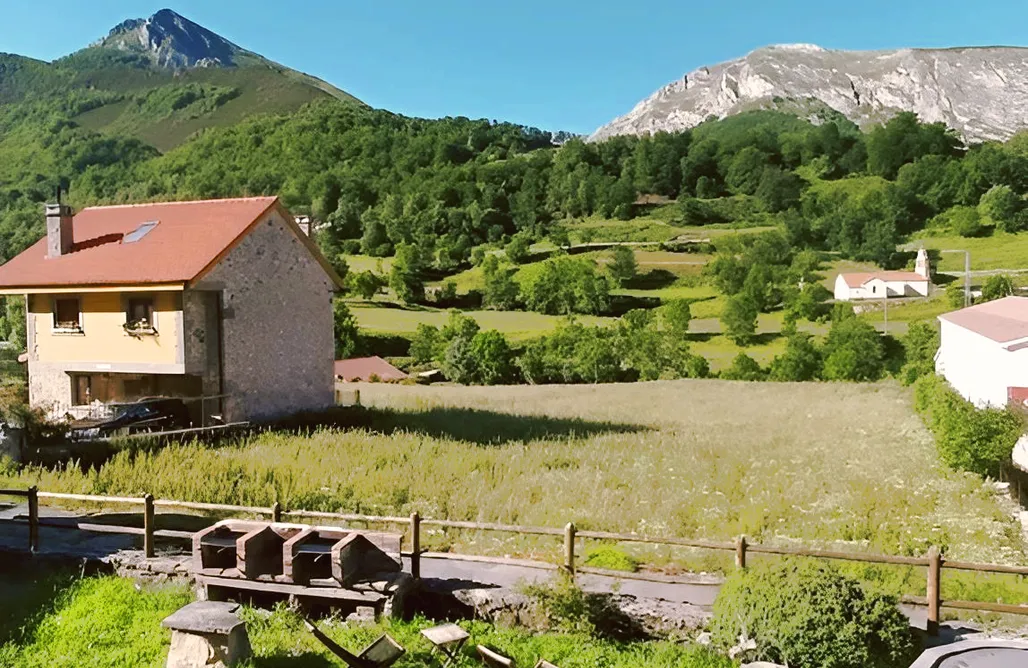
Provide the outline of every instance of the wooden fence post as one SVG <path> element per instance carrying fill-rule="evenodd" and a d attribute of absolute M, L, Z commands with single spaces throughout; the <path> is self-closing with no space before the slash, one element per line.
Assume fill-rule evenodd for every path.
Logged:
<path fill-rule="evenodd" d="M 745 535 L 741 535 L 737 538 L 736 545 L 736 558 L 735 556 L 736 567 L 741 569 L 746 567 L 747 551 L 747 541 Z"/>
<path fill-rule="evenodd" d="M 421 557 L 420 536 L 420 517 L 419 513 L 415 511 L 410 515 L 411 548 L 411 574 L 415 581 L 420 580 L 420 561 Z"/>
<path fill-rule="evenodd" d="M 273 523 L 280 523 L 282 519 L 282 508 L 280 503 L 277 501 L 271 506 L 271 514 Z"/>
<path fill-rule="evenodd" d="M 154 522 L 155 518 L 154 511 L 154 497 L 149 493 L 144 495 L 143 499 L 144 503 L 144 549 L 145 557 L 149 559 L 155 557 L 154 532 Z"/>
<path fill-rule="evenodd" d="M 567 573 L 573 578 L 575 577 L 576 568 L 575 565 L 575 550 L 576 528 L 574 522 L 569 522 L 565 528 L 564 561 L 564 567 Z"/>
<path fill-rule="evenodd" d="M 926 630 L 929 635 L 934 636 L 938 635 L 940 618 L 941 596 L 940 582 L 942 561 L 940 551 L 936 546 L 931 546 L 928 551 L 927 584 L 926 590 L 927 606 L 927 621 Z"/>
<path fill-rule="evenodd" d="M 38 489 L 35 485 L 28 489 L 28 523 L 29 546 L 30 552 L 34 554 L 38 552 L 39 548 L 39 520 Z"/>

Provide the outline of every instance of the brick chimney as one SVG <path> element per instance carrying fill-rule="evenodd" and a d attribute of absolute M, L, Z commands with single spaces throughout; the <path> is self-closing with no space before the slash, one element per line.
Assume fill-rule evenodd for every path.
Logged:
<path fill-rule="evenodd" d="M 59 188 L 56 193 L 56 203 L 46 203 L 45 212 L 47 228 L 47 239 L 48 257 L 53 258 L 62 256 L 71 252 L 73 243 L 73 216 L 71 208 L 61 202 L 61 192 Z"/>

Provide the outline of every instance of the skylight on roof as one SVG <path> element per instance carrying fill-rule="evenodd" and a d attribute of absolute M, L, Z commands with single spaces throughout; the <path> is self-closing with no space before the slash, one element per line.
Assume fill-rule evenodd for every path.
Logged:
<path fill-rule="evenodd" d="M 158 225 L 158 221 L 143 222 L 138 228 L 124 236 L 122 240 L 122 244 L 135 243 L 141 240 Z"/>

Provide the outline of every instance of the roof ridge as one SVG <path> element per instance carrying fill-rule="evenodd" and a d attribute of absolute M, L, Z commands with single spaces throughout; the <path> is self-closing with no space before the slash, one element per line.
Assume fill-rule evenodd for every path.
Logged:
<path fill-rule="evenodd" d="M 217 203 L 269 201 L 277 200 L 278 196 L 252 196 L 250 197 L 224 198 L 212 199 L 173 201 L 124 204 L 112 205 L 92 206 L 81 209 L 78 213 L 91 210 L 100 210 L 138 208 L 172 205 L 208 204 Z"/>

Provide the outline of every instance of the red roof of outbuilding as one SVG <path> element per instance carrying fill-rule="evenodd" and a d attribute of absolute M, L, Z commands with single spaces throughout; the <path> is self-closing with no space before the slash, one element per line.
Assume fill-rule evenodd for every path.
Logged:
<path fill-rule="evenodd" d="M 379 357 L 356 358 L 336 361 L 334 366 L 335 370 L 335 377 L 349 382 L 356 381 L 369 381 L 373 375 L 384 381 L 401 380 L 408 378 L 406 374 Z"/>
<path fill-rule="evenodd" d="M 47 241 L 45 237 L 24 252 L 0 267 L 0 288 L 19 288 L 186 283 L 196 278 L 234 246 L 257 221 L 279 203 L 276 197 L 247 198 L 83 208 L 73 219 L 73 251 L 54 259 L 47 256 Z M 156 226 L 135 243 L 123 243 L 123 238 L 148 222 L 157 222 Z M 331 271 L 312 243 L 304 241 L 327 270 Z M 294 224 L 287 215 L 287 224 Z"/>
<path fill-rule="evenodd" d="M 983 303 L 957 311 L 944 314 L 938 318 L 979 334 L 999 343 L 1004 343 L 1028 338 L 1028 298 L 1024 297 L 1009 296 L 1001 299 Z"/>

